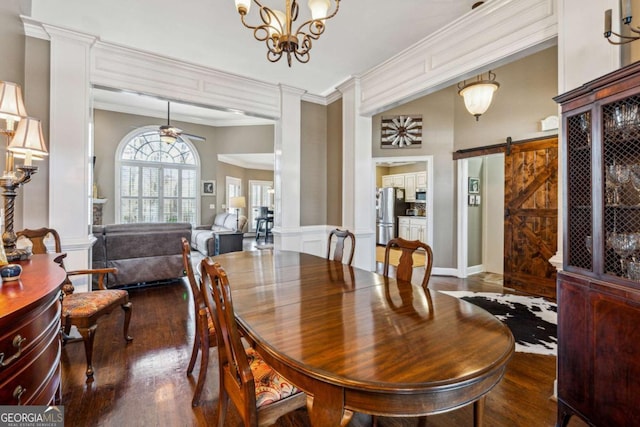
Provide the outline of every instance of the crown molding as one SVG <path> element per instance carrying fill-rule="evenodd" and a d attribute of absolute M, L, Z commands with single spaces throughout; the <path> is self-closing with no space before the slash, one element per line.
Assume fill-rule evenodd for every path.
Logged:
<path fill-rule="evenodd" d="M 431 35 L 363 74 L 361 78 L 362 85 L 361 114 L 372 115 L 399 104 L 453 84 L 498 64 L 504 64 L 526 52 L 542 49 L 555 43 L 557 35 L 557 0 L 493 0 L 469 12 L 448 26 Z"/>

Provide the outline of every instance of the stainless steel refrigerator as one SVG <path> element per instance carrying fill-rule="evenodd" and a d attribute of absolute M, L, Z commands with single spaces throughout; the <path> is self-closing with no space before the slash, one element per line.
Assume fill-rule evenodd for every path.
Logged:
<path fill-rule="evenodd" d="M 377 230 L 377 244 L 385 245 L 391 239 L 397 237 L 398 225 L 398 215 L 404 215 L 408 204 L 405 202 L 404 189 L 387 187 L 377 189 L 376 200 L 376 210 L 377 216 L 376 220 Z"/>

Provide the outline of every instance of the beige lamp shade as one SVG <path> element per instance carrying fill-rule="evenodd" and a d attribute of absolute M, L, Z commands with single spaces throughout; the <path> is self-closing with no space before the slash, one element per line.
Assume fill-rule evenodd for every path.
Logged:
<path fill-rule="evenodd" d="M 9 143 L 8 149 L 18 157 L 24 156 L 25 160 L 25 166 L 31 166 L 31 158 L 40 160 L 44 156 L 49 155 L 45 143 L 40 120 L 29 117 L 20 120 L 14 136 Z"/>
<path fill-rule="evenodd" d="M 26 108 L 25 108 L 23 100 L 21 87 L 15 83 L 3 81 L 0 81 L 0 119 L 4 119 L 10 121 L 18 121 L 27 116 Z"/>
<path fill-rule="evenodd" d="M 229 201 L 230 207 L 231 208 L 239 209 L 241 208 L 245 208 L 246 206 L 246 201 L 244 196 L 239 196 L 237 197 L 231 197 Z"/>

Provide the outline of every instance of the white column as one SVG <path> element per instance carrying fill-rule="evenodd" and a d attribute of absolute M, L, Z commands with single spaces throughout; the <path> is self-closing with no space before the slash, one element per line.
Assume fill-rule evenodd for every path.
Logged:
<path fill-rule="evenodd" d="M 356 249 L 353 265 L 362 268 L 370 270 L 375 270 L 375 181 L 371 142 L 372 138 L 372 117 L 364 117 L 359 114 L 361 95 L 361 87 L 359 78 L 352 78 L 337 88 L 342 94 L 343 128 L 343 159 L 342 226 L 352 231 L 356 237 Z"/>
<path fill-rule="evenodd" d="M 300 188 L 301 130 L 301 97 L 306 91 L 286 86 L 280 84 L 281 113 L 275 127 L 275 144 L 274 183 L 275 193 L 274 226 L 273 231 L 275 247 L 279 249 L 301 251 L 300 207 L 301 193 Z"/>
<path fill-rule="evenodd" d="M 89 229 L 91 210 L 91 161 L 92 151 L 90 129 L 91 115 L 90 86 L 90 51 L 95 38 L 55 28 L 45 27 L 51 39 L 50 137 L 49 146 L 50 154 L 49 177 L 49 226 L 57 230 L 61 237 L 63 252 L 68 253 L 64 264 L 69 270 L 89 267 L 90 250 L 93 240 Z"/>

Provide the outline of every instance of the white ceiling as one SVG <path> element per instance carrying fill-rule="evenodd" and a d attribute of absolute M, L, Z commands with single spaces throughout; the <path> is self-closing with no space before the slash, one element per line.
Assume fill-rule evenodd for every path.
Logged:
<path fill-rule="evenodd" d="M 290 69 L 287 65 L 285 57 L 275 64 L 267 61 L 265 44 L 254 39 L 253 32 L 242 25 L 232 0 L 102 0 L 31 0 L 31 17 L 39 21 L 97 36 L 102 40 L 271 83 L 282 83 L 305 90 L 310 94 L 324 96 L 331 94 L 339 84 L 376 66 L 465 14 L 470 12 L 475 0 L 343 0 L 337 15 L 326 23 L 326 30 L 319 40 L 314 42 L 309 63 L 301 64 L 294 60 Z M 166 102 L 136 95 L 95 90 L 94 99 L 97 108 L 166 118 Z M 221 125 L 262 124 L 264 120 L 251 120 L 245 117 L 199 107 L 172 104 L 172 119 L 202 124 Z M 264 0 L 262 4 L 283 10 L 284 0 Z M 306 1 L 300 0 L 300 21 L 304 18 L 307 10 Z M 254 4 L 247 19 L 252 22 L 258 9 Z"/>

